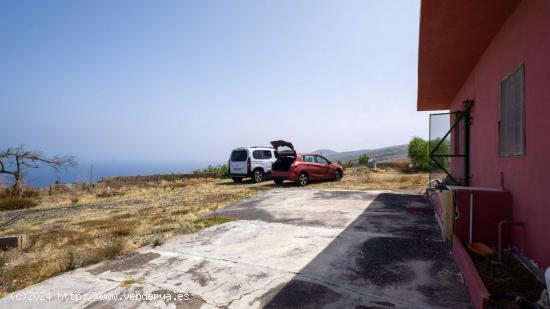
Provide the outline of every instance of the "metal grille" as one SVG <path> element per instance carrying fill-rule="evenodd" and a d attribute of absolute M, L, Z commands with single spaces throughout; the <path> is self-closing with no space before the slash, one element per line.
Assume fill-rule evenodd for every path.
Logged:
<path fill-rule="evenodd" d="M 499 148 L 500 156 L 520 156 L 525 154 L 525 150 L 524 95 L 524 66 L 523 64 L 518 67 L 500 83 L 499 136 Z"/>
<path fill-rule="evenodd" d="M 430 176 L 430 188 L 433 184 L 432 180 L 437 179 L 441 181 L 445 180 L 447 184 L 462 184 L 469 185 L 468 154 L 467 146 L 469 143 L 466 132 L 469 110 L 467 111 L 459 111 L 451 113 L 446 113 L 430 114 L 430 122 L 429 155 L 431 161 Z"/>

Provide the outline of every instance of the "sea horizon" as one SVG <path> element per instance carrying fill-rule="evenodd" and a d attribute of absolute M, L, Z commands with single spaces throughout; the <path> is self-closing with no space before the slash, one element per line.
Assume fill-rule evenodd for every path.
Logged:
<path fill-rule="evenodd" d="M 147 162 L 125 163 L 114 161 L 92 163 L 79 163 L 77 167 L 64 170 L 56 171 L 47 167 L 29 170 L 25 171 L 24 180 L 26 185 L 35 188 L 44 188 L 57 182 L 62 183 L 89 183 L 91 178 L 93 182 L 99 182 L 103 177 L 112 176 L 130 176 L 181 173 L 190 173 L 195 170 L 208 167 L 210 165 L 216 165 L 224 163 L 203 162 L 205 163 L 194 162 L 180 163 L 176 162 L 166 163 L 161 162 L 157 163 Z M 14 183 L 7 175 L 0 175 L 0 185 L 8 186 Z"/>

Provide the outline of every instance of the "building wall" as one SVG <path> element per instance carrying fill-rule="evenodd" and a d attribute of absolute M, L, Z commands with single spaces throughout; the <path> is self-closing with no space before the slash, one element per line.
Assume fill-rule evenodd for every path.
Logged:
<path fill-rule="evenodd" d="M 511 191 L 513 198 L 513 219 L 527 223 L 524 232 L 519 228 L 514 228 L 513 237 L 514 244 L 524 250 L 523 254 L 544 268 L 550 266 L 550 0 L 523 0 L 497 34 L 474 68 L 451 104 L 451 111 L 462 109 L 462 102 L 467 99 L 474 99 L 471 145 L 471 169 L 473 186 L 500 187 L 502 181 L 505 189 Z M 498 119 L 500 81 L 523 62 L 525 66 L 526 155 L 521 157 L 499 157 Z"/>

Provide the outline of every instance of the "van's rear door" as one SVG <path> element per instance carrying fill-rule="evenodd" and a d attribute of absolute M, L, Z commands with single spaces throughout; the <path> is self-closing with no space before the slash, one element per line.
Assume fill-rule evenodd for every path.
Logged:
<path fill-rule="evenodd" d="M 230 175 L 247 175 L 247 168 L 248 150 L 246 149 L 237 149 L 233 150 L 230 157 L 229 166 L 229 171 Z"/>

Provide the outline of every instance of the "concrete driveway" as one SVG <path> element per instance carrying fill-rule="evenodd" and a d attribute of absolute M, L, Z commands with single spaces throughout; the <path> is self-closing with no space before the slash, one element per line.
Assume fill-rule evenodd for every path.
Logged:
<path fill-rule="evenodd" d="M 105 262 L 66 273 L 7 296 L 0 300 L 0 308 L 247 308 L 251 307 L 288 308 L 469 308 L 468 295 L 446 246 L 441 242 L 437 225 L 428 204 L 420 196 L 382 192 L 314 190 L 292 188 L 271 191 L 227 207 L 220 213 L 236 216 L 239 220 L 212 227 L 193 235 L 176 236 L 159 247 L 144 247 L 134 254 L 118 260 Z"/>

